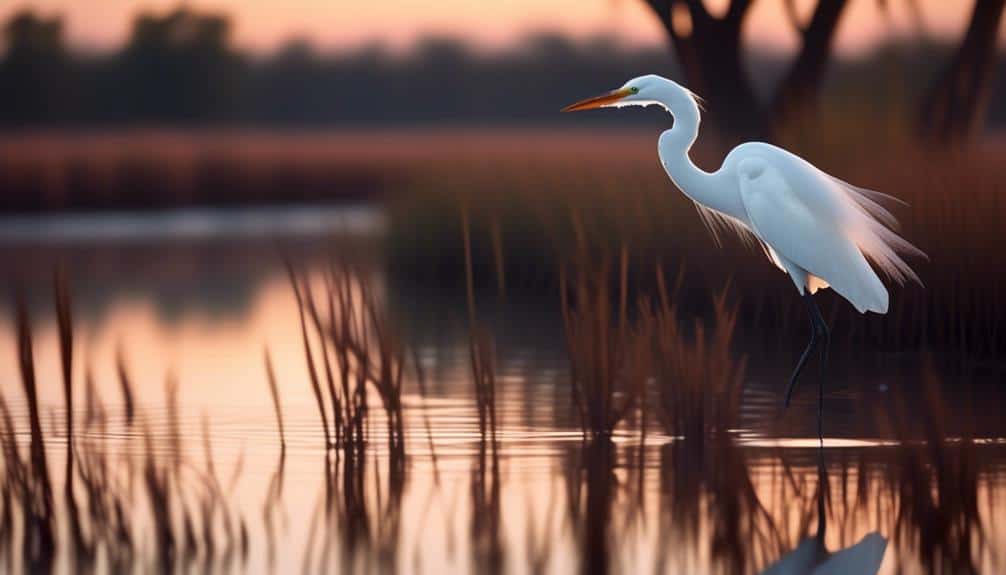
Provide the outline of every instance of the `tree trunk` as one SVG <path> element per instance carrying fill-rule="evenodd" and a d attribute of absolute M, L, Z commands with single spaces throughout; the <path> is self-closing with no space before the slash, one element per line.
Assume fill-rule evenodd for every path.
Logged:
<path fill-rule="evenodd" d="M 847 4 L 847 0 L 820 0 L 808 24 L 804 28 L 794 22 L 800 31 L 802 45 L 799 53 L 776 91 L 776 95 L 772 107 L 772 125 L 777 128 L 783 125 L 790 119 L 806 112 L 816 104 L 820 87 L 824 78 L 837 25 Z"/>
<path fill-rule="evenodd" d="M 795 113 L 811 106 L 816 99 L 825 73 L 837 24 L 847 4 L 847 0 L 819 0 L 808 24 L 804 28 L 794 21 L 802 35 L 802 47 L 787 74 L 776 90 L 771 107 L 764 106 L 758 101 L 742 60 L 741 31 L 744 18 L 753 0 L 732 0 L 724 17 L 715 17 L 706 10 L 702 0 L 646 0 L 668 33 L 690 88 L 708 99 L 712 118 L 723 131 L 733 136 L 748 138 L 769 138 L 774 130 Z M 684 15 L 690 17 L 690 25 L 684 27 L 673 20 Z"/>
<path fill-rule="evenodd" d="M 989 90 L 996 50 L 996 39 L 1006 0 L 976 0 L 968 29 L 954 57 L 936 80 L 922 106 L 919 121 L 920 134 L 930 141 L 943 143 L 967 137 L 980 125 L 987 107 Z"/>
<path fill-rule="evenodd" d="M 738 136 L 760 139 L 767 138 L 769 134 L 769 124 L 765 109 L 758 100 L 741 58 L 740 33 L 740 19 L 718 19 L 706 16 L 694 19 L 697 58 L 699 65 L 695 73 L 701 77 L 700 85 L 707 91 L 710 114 L 715 121 L 729 128 L 730 132 Z"/>
<path fill-rule="evenodd" d="M 769 126 L 764 108 L 759 103 L 742 63 L 740 40 L 741 24 L 749 2 L 745 0 L 734 0 L 724 18 L 713 17 L 705 9 L 700 0 L 647 0 L 648 4 L 658 17 L 669 35 L 689 88 L 706 99 L 713 123 L 724 132 L 734 136 L 760 138 L 767 136 Z M 674 22 L 675 14 L 679 17 L 683 7 L 687 7 L 690 25 L 685 28 Z"/>

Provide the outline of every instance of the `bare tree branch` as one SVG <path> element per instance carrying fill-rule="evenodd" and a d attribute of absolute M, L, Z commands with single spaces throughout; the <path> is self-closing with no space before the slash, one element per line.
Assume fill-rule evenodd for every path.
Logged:
<path fill-rule="evenodd" d="M 806 25 L 800 21 L 796 7 L 795 0 L 783 0 L 784 11 L 790 23 L 796 31 L 802 35 L 806 32 Z"/>
<path fill-rule="evenodd" d="M 920 130 L 923 135 L 936 142 L 947 142 L 968 136 L 980 123 L 987 106 L 996 50 L 997 33 L 1006 5 L 1006 0 L 975 0 L 974 7 L 968 29 L 951 61 L 937 79 L 922 106 L 919 120 Z"/>
<path fill-rule="evenodd" d="M 646 0 L 648 4 L 664 25 L 690 88 L 706 97 L 724 129 L 734 136 L 770 137 L 774 116 L 789 112 L 787 107 L 801 108 L 815 98 L 829 58 L 831 45 L 839 18 L 848 0 L 819 0 L 813 13 L 806 25 L 799 25 L 797 12 L 792 1 L 785 2 L 795 26 L 800 30 L 802 46 L 783 82 L 779 86 L 769 108 L 759 101 L 743 62 L 742 29 L 743 20 L 753 4 L 753 0 L 731 0 L 723 18 L 712 16 L 702 0 Z M 676 6 L 680 10 L 686 6 L 692 21 L 692 32 L 687 37 L 675 29 L 673 11 Z"/>
<path fill-rule="evenodd" d="M 784 123 L 789 117 L 801 113 L 816 100 L 817 92 L 824 77 L 831 51 L 831 47 L 838 24 L 847 4 L 847 0 L 820 0 L 802 34 L 802 45 L 800 51 L 777 89 L 773 109 L 773 120 L 777 125 Z"/>

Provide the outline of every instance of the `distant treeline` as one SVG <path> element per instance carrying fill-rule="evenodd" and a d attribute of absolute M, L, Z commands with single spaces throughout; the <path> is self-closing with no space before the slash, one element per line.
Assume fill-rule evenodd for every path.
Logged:
<path fill-rule="evenodd" d="M 307 43 L 294 41 L 268 59 L 237 52 L 231 42 L 229 21 L 224 17 L 181 9 L 162 15 L 140 15 L 126 44 L 118 52 L 102 55 L 84 55 L 68 50 L 61 20 L 41 18 L 28 11 L 13 16 L 4 27 L 5 52 L 0 67 L 0 127 L 7 130 L 40 127 L 79 128 L 143 125 L 320 128 L 363 125 L 555 123 L 578 121 L 556 113 L 559 106 L 617 84 L 634 75 L 655 72 L 678 77 L 678 68 L 670 51 L 657 48 L 628 50 L 605 38 L 577 44 L 554 34 L 529 38 L 519 50 L 486 56 L 453 39 L 429 38 L 406 55 L 395 56 L 378 46 L 335 55 L 320 55 Z M 896 97 L 921 91 L 949 50 L 937 47 L 921 49 L 895 48 L 901 72 L 894 78 L 883 68 L 884 52 L 862 62 L 838 61 L 828 77 L 842 85 L 841 95 L 857 85 L 876 96 L 878 86 L 888 86 L 886 93 Z M 767 55 L 753 59 L 757 80 L 766 86 L 782 73 L 782 63 Z M 1006 99 L 1001 85 L 996 88 L 988 118 L 990 124 L 1006 124 Z M 623 123 L 644 120 L 646 115 L 608 114 L 590 121 Z"/>

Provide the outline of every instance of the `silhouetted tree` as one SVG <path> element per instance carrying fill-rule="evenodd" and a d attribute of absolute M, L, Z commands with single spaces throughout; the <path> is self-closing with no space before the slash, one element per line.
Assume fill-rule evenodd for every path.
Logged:
<path fill-rule="evenodd" d="M 128 100 L 126 106 L 133 118 L 144 121 L 203 122 L 224 119 L 233 101 L 237 60 L 230 47 L 230 26 L 228 20 L 221 16 L 196 13 L 186 8 L 180 8 L 163 16 L 143 14 L 135 21 L 131 36 L 122 56 L 123 94 Z"/>
<path fill-rule="evenodd" d="M 776 89 L 769 105 L 760 102 L 745 69 L 740 38 L 743 21 L 752 4 L 753 0 L 731 0 L 722 16 L 714 16 L 701 0 L 645 0 L 665 27 L 690 87 L 702 95 L 716 113 L 719 130 L 738 136 L 767 137 L 777 128 L 795 115 L 813 107 L 828 63 L 836 28 L 846 6 L 847 0 L 819 0 L 806 24 L 800 22 L 793 0 L 784 0 L 791 21 L 801 37 L 800 51 Z"/>
<path fill-rule="evenodd" d="M 944 143 L 968 136 L 980 125 L 988 106 L 995 61 L 997 36 L 1006 0 L 976 0 L 969 25 L 959 47 L 948 64 L 935 81 L 921 108 L 920 121 L 920 133 L 929 140 Z"/>
<path fill-rule="evenodd" d="M 654 10 L 670 37 L 676 54 L 689 86 L 704 97 L 716 111 L 716 122 L 721 128 L 743 134 L 764 134 L 767 130 L 766 118 L 742 63 L 740 42 L 742 23 L 750 5 L 750 0 L 732 0 L 724 16 L 716 17 L 709 13 L 701 0 L 647 0 L 647 4 Z"/>
<path fill-rule="evenodd" d="M 801 41 L 801 49 L 777 89 L 772 106 L 772 120 L 776 126 L 784 125 L 788 119 L 806 112 L 816 104 L 820 87 L 824 78 L 829 60 L 829 56 L 837 25 L 845 7 L 847 0 L 820 0 L 806 25 L 800 22 L 795 5 L 795 0 L 784 0 L 784 5 L 791 24 L 799 33 Z"/>
<path fill-rule="evenodd" d="M 248 92 L 256 100 L 253 105 L 256 109 L 261 109 L 269 121 L 303 124 L 318 119 L 316 113 L 329 92 L 318 81 L 323 71 L 323 64 L 308 41 L 297 39 L 285 44 L 273 59 L 264 66 L 264 73 L 257 75 Z"/>
<path fill-rule="evenodd" d="M 16 14 L 9 20 L 4 29 L 4 38 L 6 46 L 6 57 L 0 65 L 0 85 L 5 88 L 0 93 L 0 117 L 5 124 L 21 126 L 36 123 L 58 121 L 64 118 L 67 104 L 68 74 L 68 59 L 64 45 L 62 21 L 58 18 L 44 19 L 27 10 Z"/>
<path fill-rule="evenodd" d="M 812 105 L 825 72 L 835 31 L 846 4 L 846 0 L 819 0 L 806 24 L 799 23 L 792 0 L 785 0 L 791 22 L 801 35 L 801 49 L 777 88 L 769 104 L 760 103 L 745 68 L 741 38 L 742 24 L 754 0 L 731 0 L 723 16 L 713 15 L 702 0 L 645 0 L 661 22 L 669 36 L 690 87 L 708 100 L 721 130 L 740 136 L 766 137 L 782 121 Z"/>
<path fill-rule="evenodd" d="M 200 125 L 228 122 L 248 126 L 328 129 L 334 126 L 399 126 L 421 124 L 542 124 L 637 125 L 668 121 L 660 110 L 616 110 L 590 117 L 556 113 L 560 107 L 598 89 L 598 78 L 624 78 L 659 70 L 674 78 L 682 75 L 673 51 L 659 47 L 628 50 L 609 37 L 579 43 L 552 32 L 526 38 L 514 52 L 481 54 L 457 39 L 431 37 L 407 54 L 395 55 L 377 44 L 335 54 L 320 53 L 304 41 L 293 41 L 272 57 L 243 57 L 232 50 L 227 19 L 184 10 L 138 17 L 127 45 L 119 52 L 84 56 L 66 51 L 58 19 L 44 20 L 28 13 L 18 13 L 2 26 L 6 47 L 0 61 L 0 128 L 35 126 L 114 126 L 136 123 Z M 730 129 L 751 121 L 747 133 L 760 134 L 816 103 L 831 41 L 828 31 L 840 13 L 840 5 L 827 0 L 814 5 L 814 12 L 791 13 L 793 24 L 804 31 L 804 46 L 795 60 L 782 59 L 735 45 L 735 77 L 714 79 L 720 90 L 711 92 L 699 84 L 707 77 L 706 69 L 723 71 L 710 64 L 693 64 L 685 71 L 691 85 L 711 100 L 712 120 L 724 119 Z M 903 93 L 923 93 L 931 77 L 924 72 L 945 53 L 944 46 L 928 45 L 898 56 Z M 885 71 L 872 59 L 836 62 L 827 77 L 848 94 L 886 79 Z M 685 0 L 673 0 L 680 41 L 694 62 L 726 58 L 699 52 L 698 33 Z M 1006 122 L 1006 107 L 993 99 L 988 119 Z M 750 81 L 741 66 L 750 69 Z"/>

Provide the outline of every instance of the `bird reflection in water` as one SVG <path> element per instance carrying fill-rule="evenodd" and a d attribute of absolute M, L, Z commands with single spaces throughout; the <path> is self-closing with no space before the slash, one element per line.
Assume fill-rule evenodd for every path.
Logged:
<path fill-rule="evenodd" d="M 360 389 L 373 389 L 373 409 L 367 411 L 363 393 L 338 395 L 332 429 L 338 442 L 325 444 L 324 454 L 301 447 L 318 439 L 318 427 L 300 436 L 301 446 L 287 454 L 277 378 L 267 351 L 264 362 L 274 403 L 280 451 L 273 472 L 262 481 L 266 568 L 286 573 L 291 558 L 305 572 L 409 572 L 400 550 L 404 541 L 414 545 L 413 565 L 452 561 L 454 538 L 469 538 L 471 554 L 461 564 L 476 572 L 500 572 L 521 567 L 520 529 L 524 529 L 527 571 L 535 573 L 577 569 L 583 572 L 863 573 L 884 572 L 1001 572 L 1001 501 L 1006 443 L 979 438 L 976 410 L 961 404 L 964 390 L 956 389 L 951 409 L 931 368 L 911 382 L 913 395 L 893 391 L 875 405 L 879 442 L 809 448 L 739 441 L 734 410 L 710 409 L 735 403 L 743 366 L 728 363 L 731 313 L 719 298 L 715 337 L 706 340 L 676 332 L 670 305 L 646 329 L 659 334 L 664 351 L 658 373 L 670 384 L 647 395 L 665 434 L 649 439 L 642 414 L 622 418 L 618 433 L 571 442 L 520 434 L 511 424 L 505 401 L 497 415 L 495 356 L 491 340 L 483 337 L 471 351 L 477 398 L 449 416 L 464 421 L 466 450 L 451 449 L 449 429 L 437 439 L 418 417 L 411 420 L 411 437 L 399 432 L 400 412 L 416 404 L 399 402 L 397 376 L 403 355 L 387 335 L 371 355 L 357 344 L 333 348 L 361 332 L 341 331 L 324 342 L 338 369 L 342 352 L 353 354 L 347 366 L 373 366 L 357 372 Z M 181 416 L 177 382 L 167 379 L 164 415 L 128 408 L 113 415 L 86 365 L 82 412 L 72 438 L 54 434 L 68 422 L 43 420 L 36 409 L 30 320 L 21 306 L 17 329 L 27 421 L 0 394 L 0 563 L 7 572 L 51 572 L 72 561 L 72 572 L 127 572 L 141 566 L 204 572 L 258 570 L 259 529 L 247 527 L 247 510 L 228 497 L 242 469 L 239 457 L 229 482 L 218 480 L 208 424 L 203 427 L 203 465 L 182 447 L 189 431 Z M 428 469 L 406 457 L 405 438 L 412 458 L 429 448 L 435 478 L 438 445 L 448 465 L 464 460 L 467 487 L 470 505 L 455 522 L 453 509 L 413 511 Z M 298 502 L 287 478 L 301 485 L 304 459 L 324 479 L 309 526 L 289 521 Z M 77 476 L 72 497 L 58 496 L 60 471 L 51 471 L 42 440 L 50 446 L 63 439 L 73 446 L 67 458 Z M 329 320 L 305 303 L 307 326 L 329 334 L 343 324 Z M 549 471 L 523 466 L 534 455 L 520 450 L 526 446 L 549 448 Z M 543 516 L 528 483 L 543 479 L 554 489 Z M 123 397 L 133 397 L 131 373 L 121 357 L 118 368 Z M 70 344 L 73 335 L 69 315 L 59 315 L 60 335 Z M 527 497 L 527 509 L 506 506 L 512 495 Z M 428 501 L 455 502 L 466 495 L 433 496 Z M 447 535 L 421 538 L 426 525 Z M 137 544 L 153 533 L 152 545 Z"/>
<path fill-rule="evenodd" d="M 826 500 L 829 500 L 830 484 L 824 458 L 824 448 L 822 444 L 818 448 L 817 483 L 816 494 L 817 524 L 814 536 L 802 539 L 796 547 L 762 571 L 763 575 L 783 575 L 812 574 L 816 575 L 854 573 L 867 575 L 874 574 L 879 570 L 887 547 L 887 539 L 875 531 L 869 533 L 854 545 L 832 552 L 827 549 L 825 542 L 828 520 Z"/>

